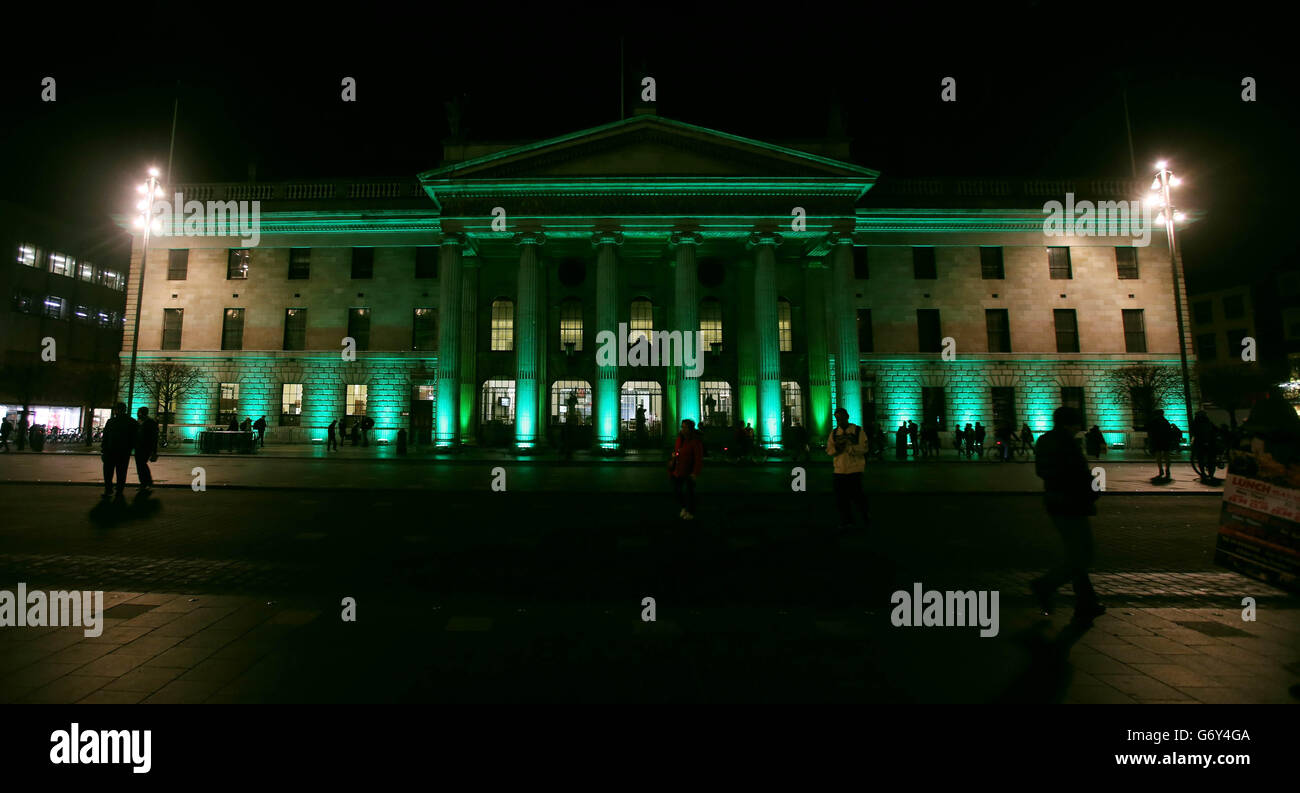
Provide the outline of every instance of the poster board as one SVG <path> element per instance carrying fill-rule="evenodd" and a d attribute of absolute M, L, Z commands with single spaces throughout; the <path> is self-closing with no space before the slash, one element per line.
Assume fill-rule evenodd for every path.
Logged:
<path fill-rule="evenodd" d="M 1292 592 L 1300 592 L 1300 464 L 1281 462 L 1269 452 L 1268 441 L 1256 437 L 1244 448 L 1232 451 L 1225 482 L 1215 554 L 1215 563 Z"/>

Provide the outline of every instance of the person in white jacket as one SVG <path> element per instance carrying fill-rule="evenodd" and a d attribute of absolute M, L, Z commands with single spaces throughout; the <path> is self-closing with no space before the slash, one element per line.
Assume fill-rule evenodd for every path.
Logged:
<path fill-rule="evenodd" d="M 866 526 L 870 525 L 867 501 L 862 484 L 862 479 L 868 448 L 867 434 L 860 426 L 850 423 L 847 409 L 840 408 L 835 411 L 836 426 L 829 435 L 826 445 L 826 454 L 833 456 L 833 480 L 835 497 L 840 516 L 840 531 L 850 531 L 854 524 L 852 507 L 856 505 Z"/>

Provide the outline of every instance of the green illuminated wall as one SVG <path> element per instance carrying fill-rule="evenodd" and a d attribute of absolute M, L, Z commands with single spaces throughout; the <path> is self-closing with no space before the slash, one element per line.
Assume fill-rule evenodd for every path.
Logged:
<path fill-rule="evenodd" d="M 138 366 L 167 357 L 173 362 L 189 364 L 206 372 L 202 385 L 172 409 L 176 414 L 175 430 L 180 437 L 195 438 L 200 430 L 216 425 L 221 382 L 240 383 L 238 418 L 266 416 L 270 440 L 304 442 L 323 437 L 330 422 L 343 416 L 347 384 L 367 384 L 368 414 L 377 423 L 371 437 L 395 442 L 398 429 L 409 429 L 409 417 L 401 415 L 409 410 L 413 386 L 436 385 L 436 358 L 360 352 L 355 362 L 344 362 L 337 353 L 296 353 L 292 359 L 278 353 L 221 353 L 221 357 L 151 353 L 139 355 Z M 300 382 L 303 386 L 303 410 L 300 427 L 280 427 L 282 384 Z M 137 375 L 135 407 L 146 406 L 153 410 Z M 129 356 L 123 356 L 120 398 L 126 399 Z"/>

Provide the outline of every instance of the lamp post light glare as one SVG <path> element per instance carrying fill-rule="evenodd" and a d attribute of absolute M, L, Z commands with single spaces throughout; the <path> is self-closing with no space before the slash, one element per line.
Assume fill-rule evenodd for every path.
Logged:
<path fill-rule="evenodd" d="M 1171 188 L 1181 185 L 1181 180 L 1169 170 L 1167 161 L 1161 160 L 1156 165 L 1158 172 L 1153 182 L 1153 190 L 1159 189 L 1159 200 L 1154 205 L 1164 209 L 1157 217 L 1155 222 L 1165 224 L 1171 264 L 1171 270 L 1174 292 L 1179 348 L 1187 427 L 1191 426 L 1193 418 L 1193 411 L 1190 384 L 1190 372 L 1186 345 L 1176 241 L 1175 222 L 1185 220 L 1185 213 L 1175 211 L 1171 196 Z"/>
<path fill-rule="evenodd" d="M 137 295 L 128 379 L 128 393 L 126 402 L 128 409 L 128 415 L 135 415 L 133 402 L 138 352 L 138 344 L 144 279 L 148 248 L 151 231 L 161 231 L 161 222 L 152 215 L 152 197 L 161 197 L 162 189 L 158 179 L 159 171 L 155 166 L 148 169 L 148 177 L 144 183 L 137 186 L 137 192 L 147 197 L 137 203 L 138 214 L 134 220 L 134 226 L 142 231 L 141 261 L 137 283 Z"/>

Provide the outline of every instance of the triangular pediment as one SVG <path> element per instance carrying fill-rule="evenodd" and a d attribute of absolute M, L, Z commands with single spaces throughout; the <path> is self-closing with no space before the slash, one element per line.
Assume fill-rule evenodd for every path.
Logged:
<path fill-rule="evenodd" d="M 786 147 L 770 144 L 652 115 L 644 115 L 434 169 L 421 175 L 421 180 L 535 180 L 671 178 L 692 179 L 782 179 L 843 180 L 870 184 L 876 179 L 876 171 Z"/>

